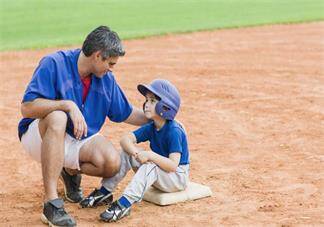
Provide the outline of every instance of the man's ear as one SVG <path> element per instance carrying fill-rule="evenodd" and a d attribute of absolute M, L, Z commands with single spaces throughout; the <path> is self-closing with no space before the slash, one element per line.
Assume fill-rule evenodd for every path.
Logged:
<path fill-rule="evenodd" d="M 92 55 L 95 60 L 101 59 L 101 51 L 97 50 L 99 51 L 94 52 L 93 55 Z"/>

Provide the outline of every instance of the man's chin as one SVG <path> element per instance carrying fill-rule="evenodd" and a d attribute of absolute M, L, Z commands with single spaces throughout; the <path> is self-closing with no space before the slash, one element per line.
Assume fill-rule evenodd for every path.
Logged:
<path fill-rule="evenodd" d="M 101 78 L 105 76 L 104 75 L 107 73 L 106 72 L 102 73 L 98 74 L 100 73 L 94 74 L 97 78 Z"/>

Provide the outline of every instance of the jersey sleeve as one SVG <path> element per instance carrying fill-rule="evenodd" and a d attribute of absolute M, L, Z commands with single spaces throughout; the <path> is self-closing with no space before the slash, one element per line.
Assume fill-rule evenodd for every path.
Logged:
<path fill-rule="evenodd" d="M 56 99 L 56 91 L 55 87 L 56 79 L 56 74 L 55 63 L 53 59 L 49 57 L 44 57 L 40 62 L 34 73 L 32 78 L 26 89 L 22 102 L 25 102 L 32 101 L 38 98 L 52 99 L 52 100 Z"/>
<path fill-rule="evenodd" d="M 109 110 L 107 115 L 110 120 L 114 122 L 122 122 L 126 120 L 130 115 L 133 109 L 131 105 L 128 101 L 125 95 L 119 86 L 114 80 L 112 87 L 111 96 L 111 102 Z"/>
<path fill-rule="evenodd" d="M 147 123 L 149 124 L 146 124 L 139 128 L 133 132 L 136 138 L 136 142 L 139 143 L 148 141 L 150 137 L 151 131 L 151 127 L 152 129 L 151 123 Z"/>
<path fill-rule="evenodd" d="M 182 153 L 182 134 L 181 130 L 177 129 L 174 129 L 169 133 L 168 140 L 169 153 Z"/>

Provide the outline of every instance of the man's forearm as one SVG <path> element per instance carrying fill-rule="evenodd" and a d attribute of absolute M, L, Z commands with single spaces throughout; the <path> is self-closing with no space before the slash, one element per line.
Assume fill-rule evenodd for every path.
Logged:
<path fill-rule="evenodd" d="M 71 101 L 65 100 L 51 100 L 38 98 L 31 102 L 26 102 L 21 104 L 21 112 L 24 118 L 43 118 L 53 111 L 60 110 L 66 112 L 70 111 L 69 110 L 69 106 Z"/>
<path fill-rule="evenodd" d="M 126 123 L 138 126 L 144 125 L 145 124 L 149 121 L 144 114 L 143 111 L 135 107 L 133 107 L 133 111 L 132 112 L 126 121 L 125 121 Z"/>

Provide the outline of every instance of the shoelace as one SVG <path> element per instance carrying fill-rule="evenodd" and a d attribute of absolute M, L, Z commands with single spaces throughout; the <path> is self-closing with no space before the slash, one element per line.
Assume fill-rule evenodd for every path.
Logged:
<path fill-rule="evenodd" d="M 89 201 L 87 202 L 92 204 L 96 201 L 94 201 L 96 196 L 101 196 L 101 194 L 100 190 L 99 190 L 95 188 L 93 192 L 91 192 L 87 198 L 84 199 L 87 201 Z"/>
<path fill-rule="evenodd" d="M 99 195 L 101 195 L 101 194 L 100 190 L 99 190 L 95 188 L 93 192 L 91 193 L 90 193 L 89 197 L 95 197 Z"/>
<path fill-rule="evenodd" d="M 113 211 L 114 215 L 118 216 L 117 215 L 115 212 L 116 212 L 116 208 L 118 208 L 121 212 L 122 210 L 122 209 L 119 205 L 118 203 L 113 203 L 111 207 L 107 210 L 112 211 Z"/>
<path fill-rule="evenodd" d="M 62 216 L 68 215 L 67 214 L 64 208 L 65 207 L 62 207 L 57 209 L 57 213 L 61 215 Z"/>
<path fill-rule="evenodd" d="M 116 202 L 111 208 L 113 212 L 113 218 L 112 216 L 113 220 L 115 216 L 117 220 L 119 217 L 120 213 L 121 215 L 122 209 Z M 120 212 L 119 213 L 119 214 L 115 212 L 117 212 L 117 210 L 118 208 Z"/>

